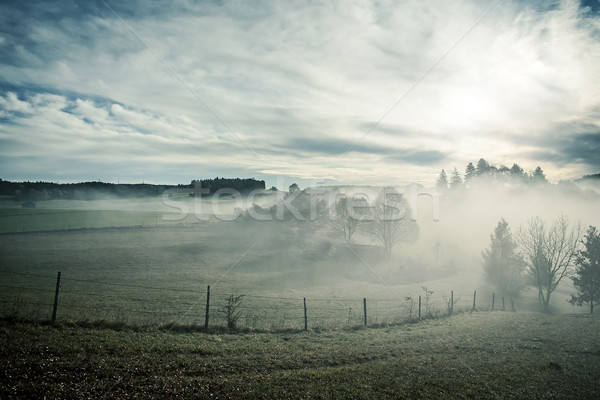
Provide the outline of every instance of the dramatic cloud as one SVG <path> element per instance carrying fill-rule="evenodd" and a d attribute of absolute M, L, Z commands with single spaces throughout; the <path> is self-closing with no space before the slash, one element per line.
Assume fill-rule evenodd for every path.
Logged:
<path fill-rule="evenodd" d="M 212 176 L 251 176 L 266 179 L 268 185 L 295 180 L 330 180 L 351 183 L 390 183 L 413 180 L 431 183 L 440 169 L 462 168 L 483 156 L 493 164 L 519 164 L 531 170 L 540 164 L 552 181 L 599 171 L 600 98 L 597 89 L 600 76 L 600 26 L 598 1 L 460 2 L 416 1 L 359 1 L 328 4 L 297 2 L 125 2 L 101 1 L 93 2 L 3 2 L 0 11 L 0 166 L 3 179 L 113 180 L 177 182 Z"/>

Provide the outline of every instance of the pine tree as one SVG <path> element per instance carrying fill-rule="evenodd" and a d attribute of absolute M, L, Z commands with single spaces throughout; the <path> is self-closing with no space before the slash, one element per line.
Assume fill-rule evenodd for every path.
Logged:
<path fill-rule="evenodd" d="M 475 175 L 476 177 L 476 170 L 472 162 L 471 163 L 470 161 L 465 170 L 465 182 L 467 182 L 471 180 Z"/>
<path fill-rule="evenodd" d="M 510 231 L 508 224 L 503 218 L 498 223 L 493 233 L 490 237 L 491 241 L 490 248 L 482 252 L 484 273 L 487 281 L 491 284 L 496 287 L 499 292 L 506 296 L 511 297 L 518 296 L 523 286 L 523 274 L 524 264 L 516 252 L 517 246 Z"/>
<path fill-rule="evenodd" d="M 589 226 L 583 242 L 585 249 L 577 251 L 575 264 L 576 268 L 575 274 L 572 278 L 574 284 L 578 291 L 578 295 L 571 298 L 570 303 L 581 306 L 585 303 L 589 303 L 590 307 L 590 313 L 593 313 L 595 304 L 600 300 L 600 232 L 593 226 Z"/>
<path fill-rule="evenodd" d="M 534 183 L 546 183 L 547 181 L 544 173 L 542 169 L 538 166 L 533 173 L 531 177 L 531 181 Z"/>
<path fill-rule="evenodd" d="M 514 163 L 510 170 L 510 173 L 511 181 L 515 183 L 523 183 L 526 179 L 527 176 L 524 171 L 518 164 Z"/>
<path fill-rule="evenodd" d="M 442 169 L 439 175 L 436 183 L 438 188 L 443 191 L 445 191 L 448 187 L 448 182 L 447 175 L 444 169 Z"/>
<path fill-rule="evenodd" d="M 476 175 L 479 176 L 485 176 L 490 174 L 491 170 L 490 164 L 484 159 L 482 158 L 481 157 L 477 164 L 476 171 Z"/>
<path fill-rule="evenodd" d="M 457 169 L 455 167 L 454 169 L 451 177 L 450 184 L 450 188 L 453 189 L 458 189 L 462 187 L 463 183 L 462 179 Z"/>

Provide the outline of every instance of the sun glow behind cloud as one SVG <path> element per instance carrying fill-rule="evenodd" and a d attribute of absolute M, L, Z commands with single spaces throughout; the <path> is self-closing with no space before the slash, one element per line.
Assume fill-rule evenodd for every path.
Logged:
<path fill-rule="evenodd" d="M 165 8 L 147 3 L 111 4 L 122 22 L 101 4 L 70 4 L 58 11 L 43 4 L 4 4 L 0 65 L 0 146 L 0 163 L 5 179 L 58 179 L 71 170 L 72 179 L 113 178 L 182 182 L 192 178 L 228 175 L 255 176 L 264 179 L 329 179 L 351 183 L 385 183 L 391 180 L 431 181 L 440 168 L 460 168 L 481 156 L 498 165 L 518 162 L 528 170 L 542 164 L 550 180 L 597 172 L 599 160 L 577 144 L 580 137 L 598 146 L 599 122 L 600 99 L 596 83 L 600 77 L 598 16 L 575 1 L 548 2 L 501 2 L 482 20 L 491 5 L 473 1 L 445 4 L 424 1 L 392 2 L 345 2 L 329 6 L 264 2 L 242 3 L 230 1 L 222 3 L 179 4 Z M 6 15 L 15 15 L 20 24 L 10 23 Z"/>

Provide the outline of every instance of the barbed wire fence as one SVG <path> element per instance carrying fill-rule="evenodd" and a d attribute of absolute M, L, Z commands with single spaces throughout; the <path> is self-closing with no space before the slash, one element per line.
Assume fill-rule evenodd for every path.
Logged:
<path fill-rule="evenodd" d="M 86 321 L 100 321 L 136 325 L 156 325 L 173 324 L 211 328 L 230 327 L 256 329 L 301 329 L 336 328 L 393 324 L 468 311 L 516 310 L 514 300 L 501 298 L 492 293 L 480 293 L 476 292 L 459 294 L 449 289 L 446 293 L 433 292 L 424 287 L 421 294 L 392 298 L 285 297 L 236 293 L 214 290 L 198 282 L 199 290 L 155 285 L 143 285 L 119 281 L 102 280 L 73 278 L 60 273 L 56 276 L 25 272 L 0 270 L 0 315 L 25 317 L 43 320 Z"/>

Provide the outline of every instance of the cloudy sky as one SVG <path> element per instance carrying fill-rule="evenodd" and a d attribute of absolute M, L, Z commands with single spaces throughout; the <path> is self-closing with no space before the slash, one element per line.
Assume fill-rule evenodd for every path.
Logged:
<path fill-rule="evenodd" d="M 264 178 L 269 186 L 317 182 L 389 184 L 414 181 L 432 184 L 441 168 L 463 171 L 467 163 L 483 157 L 495 165 L 518 163 L 527 171 L 541 165 L 551 181 L 600 172 L 600 5 L 598 1 L 435 0 L 377 1 L 154 1 L 74 0 L 46 2 L 3 1 L 0 6 L 0 179 L 24 180 L 186 183 L 193 179 L 219 176 Z"/>

